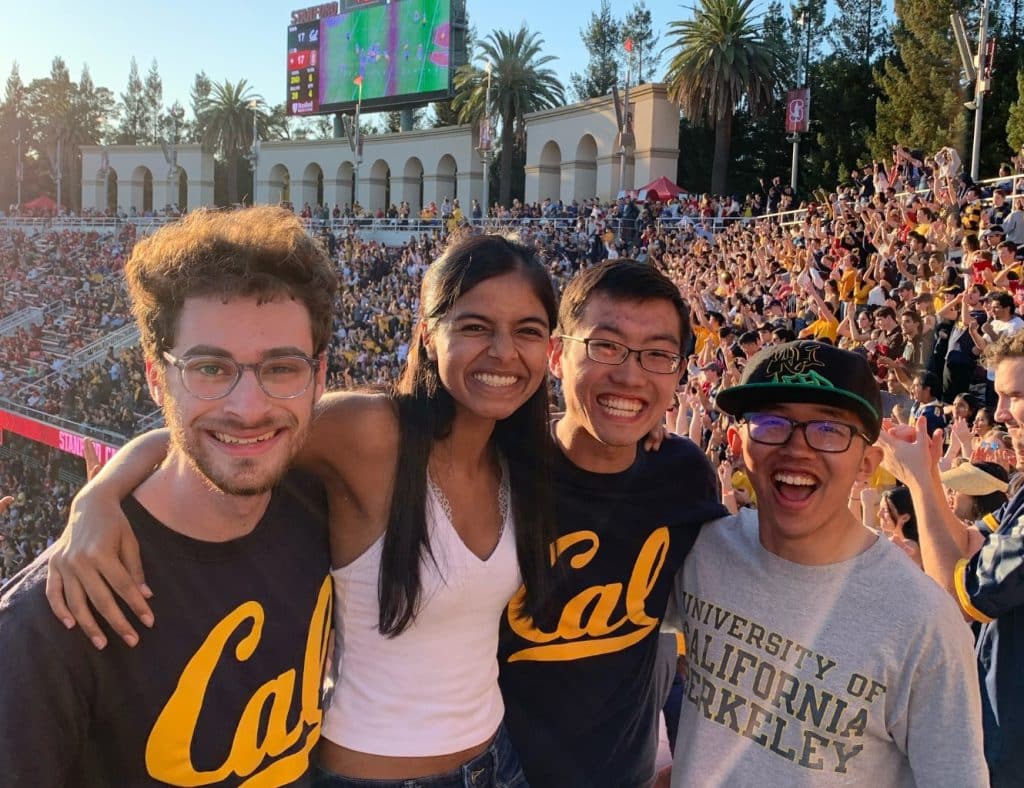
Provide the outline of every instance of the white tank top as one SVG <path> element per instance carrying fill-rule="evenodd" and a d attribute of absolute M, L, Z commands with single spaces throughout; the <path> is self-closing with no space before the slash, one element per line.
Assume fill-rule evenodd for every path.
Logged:
<path fill-rule="evenodd" d="M 497 647 L 500 617 L 521 583 L 517 559 L 507 468 L 503 462 L 499 501 L 503 527 L 495 550 L 483 561 L 464 544 L 451 522 L 450 507 L 441 490 L 429 478 L 426 508 L 428 532 L 433 559 L 426 555 L 420 562 L 421 599 L 418 614 L 409 627 L 396 638 L 384 638 L 378 631 L 378 585 L 383 536 L 359 557 L 345 567 L 334 569 L 335 689 L 324 719 L 322 735 L 333 743 L 364 753 L 400 757 L 429 757 L 461 751 L 486 741 L 498 728 L 505 712 L 498 685 Z"/>

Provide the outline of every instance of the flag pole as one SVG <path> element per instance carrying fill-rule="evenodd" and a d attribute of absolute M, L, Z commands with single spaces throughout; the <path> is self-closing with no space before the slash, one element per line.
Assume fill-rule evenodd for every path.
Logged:
<path fill-rule="evenodd" d="M 353 137 L 355 142 L 354 152 L 353 187 L 353 215 L 355 215 L 356 204 L 359 204 L 358 196 L 359 176 L 359 171 L 362 158 L 360 123 L 361 95 L 362 96 L 363 77 L 361 73 L 353 80 L 358 88 Z"/>
<path fill-rule="evenodd" d="M 626 53 L 627 68 L 624 92 L 622 119 L 622 126 L 620 130 L 620 192 L 627 192 L 626 177 L 627 144 L 629 129 L 629 85 L 631 77 L 631 64 L 633 44 L 631 37 L 627 37 L 624 43 Z"/>

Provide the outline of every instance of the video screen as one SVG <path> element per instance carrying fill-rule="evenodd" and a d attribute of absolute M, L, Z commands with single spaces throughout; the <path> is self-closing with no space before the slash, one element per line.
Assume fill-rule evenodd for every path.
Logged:
<path fill-rule="evenodd" d="M 319 21 L 289 28 L 289 88 L 288 113 L 296 115 L 350 110 L 360 98 L 360 81 L 362 107 L 366 110 L 448 97 L 450 89 L 451 63 L 451 0 L 394 0 L 363 5 Z"/>

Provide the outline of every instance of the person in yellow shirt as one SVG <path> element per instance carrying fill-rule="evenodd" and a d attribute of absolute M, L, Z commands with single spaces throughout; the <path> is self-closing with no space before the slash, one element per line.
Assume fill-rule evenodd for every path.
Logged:
<path fill-rule="evenodd" d="M 817 295 L 812 287 L 809 291 L 816 308 L 818 317 L 800 332 L 799 338 L 804 339 L 810 338 L 822 341 L 827 341 L 834 345 L 838 338 L 839 320 L 821 297 Z"/>

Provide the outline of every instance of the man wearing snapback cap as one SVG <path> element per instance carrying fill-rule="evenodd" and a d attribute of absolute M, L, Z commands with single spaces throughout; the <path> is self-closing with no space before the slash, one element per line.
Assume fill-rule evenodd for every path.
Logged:
<path fill-rule="evenodd" d="M 673 785 L 850 785 L 970 787 L 988 785 L 982 749 L 980 695 L 972 664 L 971 635 L 950 598 L 896 547 L 861 525 L 846 506 L 855 479 L 867 480 L 882 458 L 874 444 L 881 428 L 881 397 L 865 358 L 815 341 L 798 341 L 767 349 L 749 361 L 740 384 L 718 393 L 717 406 L 738 420 L 729 431 L 730 448 L 744 460 L 759 506 L 705 525 L 677 580 L 674 598 L 687 648 L 686 685 L 672 776 Z"/>

